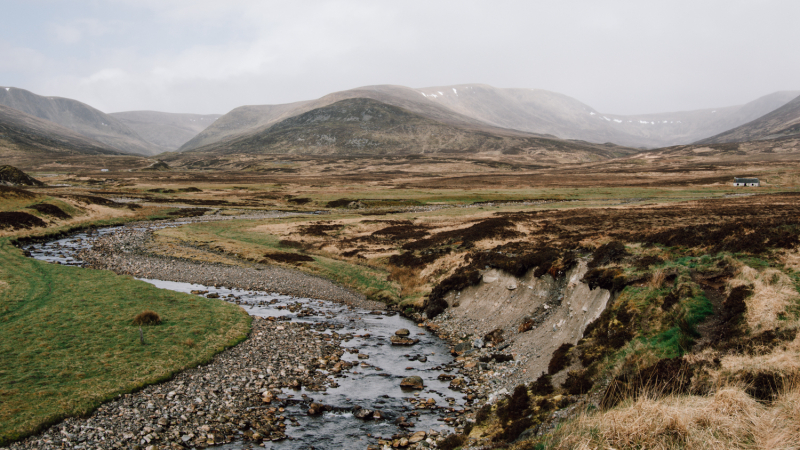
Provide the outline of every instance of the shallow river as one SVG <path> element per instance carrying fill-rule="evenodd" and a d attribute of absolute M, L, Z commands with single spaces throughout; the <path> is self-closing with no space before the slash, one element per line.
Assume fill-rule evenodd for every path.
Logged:
<path fill-rule="evenodd" d="M 150 279 L 142 279 L 160 288 L 181 292 L 204 291 L 218 294 L 220 298 L 240 304 L 250 315 L 265 317 L 281 317 L 284 321 L 335 324 L 337 333 L 360 335 L 342 344 L 346 348 L 358 348 L 356 353 L 345 352 L 341 359 L 360 364 L 336 379 L 338 387 L 319 392 L 285 389 L 284 394 L 300 398 L 303 393 L 323 404 L 333 406 L 334 410 L 319 416 L 308 416 L 303 406 L 290 406 L 284 415 L 295 417 L 300 426 L 289 426 L 285 432 L 291 439 L 265 443 L 266 448 L 284 449 L 307 448 L 330 449 L 363 449 L 376 442 L 375 436 L 390 439 L 393 434 L 419 430 L 446 433 L 452 428 L 443 423 L 444 416 L 454 417 L 453 409 L 463 409 L 463 395 L 448 388 L 449 382 L 437 380 L 438 375 L 453 370 L 453 359 L 445 342 L 397 314 L 380 314 L 327 301 L 293 297 L 277 294 Z M 32 257 L 50 262 L 71 265 L 81 265 L 76 252 L 90 245 L 97 236 L 115 232 L 119 227 L 112 227 L 40 244 L 26 246 Z M 355 418 L 351 411 L 354 405 L 382 412 L 388 416 L 387 420 L 365 421 Z M 419 342 L 412 346 L 392 346 L 388 338 L 401 328 L 406 328 Z M 414 375 L 423 377 L 425 390 L 410 391 L 399 388 L 402 378 Z M 417 409 L 410 400 L 435 399 L 437 409 Z M 226 449 L 252 448 L 252 444 L 234 443 L 211 448 Z M 414 427 L 401 429 L 394 421 L 403 415 Z M 369 355 L 368 359 L 358 360 L 358 353 Z M 314 311 L 310 315 L 300 312 L 309 308 Z"/>

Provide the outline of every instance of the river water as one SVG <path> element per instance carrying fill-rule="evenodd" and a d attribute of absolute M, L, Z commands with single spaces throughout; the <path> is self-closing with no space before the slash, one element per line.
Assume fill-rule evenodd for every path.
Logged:
<path fill-rule="evenodd" d="M 307 416 L 305 406 L 288 406 L 285 415 L 296 418 L 300 426 L 289 426 L 286 431 L 289 439 L 276 442 L 265 442 L 263 448 L 286 449 L 362 449 L 377 442 L 377 437 L 389 440 L 393 435 L 422 430 L 447 434 L 452 428 L 444 423 L 444 417 L 453 417 L 464 408 L 464 395 L 448 388 L 449 382 L 436 378 L 441 373 L 455 373 L 454 360 L 446 343 L 409 320 L 399 315 L 385 312 L 381 314 L 332 302 L 270 293 L 151 279 L 141 279 L 160 288 L 181 292 L 204 291 L 218 294 L 220 298 L 238 304 L 253 316 L 274 317 L 289 321 L 333 325 L 339 334 L 350 333 L 356 337 L 344 343 L 345 352 L 341 359 L 359 364 L 335 379 L 339 387 L 327 389 L 325 393 L 286 389 L 284 393 L 299 398 L 303 393 L 323 404 L 332 406 L 333 410 L 320 416 Z M 89 247 L 97 237 L 118 231 L 122 227 L 110 227 L 24 247 L 35 258 L 53 263 L 81 266 L 77 254 L 81 249 Z M 400 328 L 406 328 L 419 342 L 412 346 L 394 346 L 389 343 L 389 338 Z M 364 421 L 353 416 L 352 409 L 355 405 L 372 410 L 379 410 L 387 416 L 387 420 Z M 399 388 L 402 378 L 415 375 L 423 378 L 425 386 L 424 390 L 410 391 Z M 210 448 L 225 449 L 254 448 L 242 441 Z M 421 399 L 433 399 L 436 405 L 434 409 L 415 407 Z M 404 416 L 412 428 L 401 428 L 396 424 Z M 358 359 L 358 353 L 368 355 L 368 359 Z"/>

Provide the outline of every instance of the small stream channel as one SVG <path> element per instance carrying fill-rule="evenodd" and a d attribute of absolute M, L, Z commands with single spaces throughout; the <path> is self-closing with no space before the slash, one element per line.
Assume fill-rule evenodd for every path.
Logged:
<path fill-rule="evenodd" d="M 446 343 L 409 320 L 395 313 L 375 312 L 327 301 L 294 297 L 279 294 L 150 279 L 141 279 L 159 288 L 182 292 L 205 291 L 218 294 L 221 299 L 238 304 L 253 316 L 272 317 L 287 321 L 329 325 L 326 334 L 335 329 L 338 334 L 350 333 L 356 337 L 343 343 L 346 351 L 341 359 L 358 364 L 335 379 L 338 386 L 324 392 L 284 389 L 284 395 L 299 399 L 304 393 L 319 403 L 332 406 L 333 410 L 320 416 L 306 415 L 307 406 L 287 406 L 284 415 L 295 418 L 299 425 L 286 428 L 289 439 L 276 442 L 265 442 L 261 448 L 288 449 L 362 449 L 377 443 L 377 438 L 390 439 L 396 434 L 432 430 L 446 435 L 452 428 L 443 421 L 447 417 L 454 418 L 464 407 L 464 395 L 448 388 L 449 382 L 436 378 L 443 373 L 455 373 L 455 365 Z M 97 237 L 118 231 L 122 227 L 111 227 L 73 235 L 65 238 L 23 247 L 33 258 L 59 264 L 82 266 L 77 254 L 81 249 L 90 247 Z M 400 328 L 408 329 L 412 338 L 420 339 L 414 346 L 394 346 L 389 343 L 389 338 Z M 365 421 L 354 417 L 352 410 L 355 405 L 372 410 L 379 410 L 387 416 L 387 420 Z M 421 376 L 426 387 L 422 390 L 410 391 L 399 388 L 402 377 Z M 239 442 L 208 448 L 225 449 L 254 448 L 252 443 Z M 416 403 L 420 400 L 435 400 L 436 408 L 417 408 Z M 401 428 L 398 424 L 400 416 L 414 426 Z M 358 359 L 358 353 L 368 355 L 368 359 Z M 181 225 L 172 221 L 168 226 Z"/>

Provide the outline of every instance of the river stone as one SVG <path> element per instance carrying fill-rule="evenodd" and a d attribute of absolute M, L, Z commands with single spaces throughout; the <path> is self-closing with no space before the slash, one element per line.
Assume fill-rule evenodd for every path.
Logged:
<path fill-rule="evenodd" d="M 408 336 L 410 333 L 411 332 L 407 329 L 400 329 L 395 332 L 395 335 L 400 336 Z"/>
<path fill-rule="evenodd" d="M 420 341 L 418 340 L 420 339 L 413 339 L 394 335 L 396 336 L 390 336 L 390 341 L 392 345 L 413 345 Z"/>
<path fill-rule="evenodd" d="M 469 350 L 472 348 L 472 343 L 468 342 L 462 342 L 460 343 L 455 345 L 454 349 L 454 353 L 458 355 L 460 355 Z"/>
<path fill-rule="evenodd" d="M 206 295 L 207 298 L 216 299 L 220 298 L 218 293 L 210 293 Z"/>
<path fill-rule="evenodd" d="M 405 388 L 416 389 L 423 389 L 424 387 L 423 379 L 418 376 L 411 376 L 403 379 L 401 382 L 400 386 Z"/>
<path fill-rule="evenodd" d="M 374 412 L 375 411 L 365 408 L 361 408 L 353 413 L 354 417 L 364 420 L 369 420 L 373 418 Z"/>
<path fill-rule="evenodd" d="M 319 403 L 316 403 L 316 402 L 311 404 L 308 410 L 307 414 L 310 415 L 318 415 L 322 414 L 325 409 L 325 406 Z"/>
<path fill-rule="evenodd" d="M 409 443 L 414 444 L 419 442 L 426 438 L 426 432 L 422 431 L 419 431 L 415 433 L 409 438 Z"/>

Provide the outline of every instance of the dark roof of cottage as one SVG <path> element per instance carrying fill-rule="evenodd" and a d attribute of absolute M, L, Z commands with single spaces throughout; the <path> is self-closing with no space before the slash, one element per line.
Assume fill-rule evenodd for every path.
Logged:
<path fill-rule="evenodd" d="M 737 183 L 759 183 L 759 179 L 757 178 L 734 178 L 734 182 Z"/>

